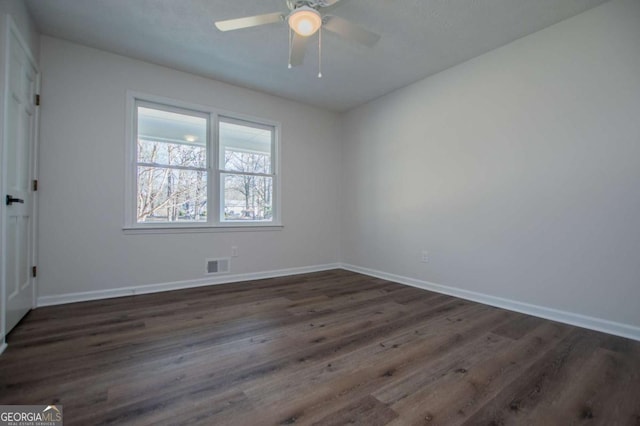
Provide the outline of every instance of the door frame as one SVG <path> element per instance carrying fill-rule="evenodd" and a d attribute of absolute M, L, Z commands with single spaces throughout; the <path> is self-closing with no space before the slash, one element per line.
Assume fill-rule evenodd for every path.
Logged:
<path fill-rule="evenodd" d="M 13 35 L 25 52 L 35 71 L 35 92 L 40 94 L 40 73 L 38 65 L 28 44 L 10 14 L 6 14 L 0 17 L 5 24 L 4 29 L 0 35 L 0 129 L 0 171 L 0 190 L 3 197 L 6 192 L 4 174 L 6 169 L 4 165 L 7 133 L 6 124 L 7 119 L 6 115 L 7 111 L 10 58 L 10 45 Z M 6 207 L 4 202 L 0 202 L 0 350 L 0 355 L 6 348 L 6 284 L 5 280 L 6 242 L 4 233 L 6 228 Z M 33 137 L 31 143 L 29 165 L 31 182 L 38 177 L 39 125 L 39 109 L 36 105 L 32 133 Z M 38 201 L 37 192 L 33 191 L 32 196 L 30 242 L 31 246 L 29 254 L 31 265 L 37 265 L 38 217 Z M 37 294 L 37 277 L 31 277 L 32 295 L 32 308 L 36 308 Z"/>

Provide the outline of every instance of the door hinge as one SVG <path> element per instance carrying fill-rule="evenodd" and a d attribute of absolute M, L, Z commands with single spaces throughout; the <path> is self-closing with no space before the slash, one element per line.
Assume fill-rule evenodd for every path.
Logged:
<path fill-rule="evenodd" d="M 33 182 L 32 187 L 33 191 L 37 191 L 38 189 L 38 180 L 33 180 Z"/>
<path fill-rule="evenodd" d="M 34 279 L 37 275 L 37 266 L 33 266 L 32 269 L 32 277 L 34 277 Z"/>
<path fill-rule="evenodd" d="M 36 106 L 40 106 L 40 96 L 41 95 L 37 94 L 35 96 L 35 104 Z"/>

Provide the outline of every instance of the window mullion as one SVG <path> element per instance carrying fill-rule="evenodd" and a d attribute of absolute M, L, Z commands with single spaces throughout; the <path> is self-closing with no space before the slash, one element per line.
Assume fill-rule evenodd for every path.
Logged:
<path fill-rule="evenodd" d="M 226 170 L 219 170 L 219 172 L 223 174 L 236 175 L 256 176 L 257 177 L 273 177 L 276 176 L 272 173 L 262 173 L 246 172 L 242 171 Z"/>
<path fill-rule="evenodd" d="M 212 112 L 209 117 L 209 154 L 208 158 L 209 178 L 209 185 L 208 194 L 211 205 L 211 210 L 213 214 L 209 214 L 208 223 L 212 225 L 218 225 L 220 222 L 220 190 L 219 188 L 220 176 L 218 172 L 219 150 L 218 115 Z"/>
<path fill-rule="evenodd" d="M 169 165 L 154 163 L 138 162 L 136 167 L 141 167 L 162 168 L 179 170 L 196 171 L 206 172 L 209 170 L 206 168 L 196 167 L 192 167 L 176 165 Z"/>

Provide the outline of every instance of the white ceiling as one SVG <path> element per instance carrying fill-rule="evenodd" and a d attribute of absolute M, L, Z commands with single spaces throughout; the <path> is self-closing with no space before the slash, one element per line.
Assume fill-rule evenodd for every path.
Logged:
<path fill-rule="evenodd" d="M 374 48 L 361 46 L 326 32 L 323 38 L 323 79 L 317 79 L 317 46 L 312 42 L 303 66 L 287 70 L 288 55 L 287 28 L 284 23 L 223 33 L 215 29 L 212 21 L 287 10 L 284 0 L 28 0 L 27 4 L 40 31 L 45 34 L 262 91 L 336 111 L 344 111 L 577 14 L 602 3 L 607 0 L 346 0 L 331 13 L 340 16 L 380 34 L 382 38 Z"/>

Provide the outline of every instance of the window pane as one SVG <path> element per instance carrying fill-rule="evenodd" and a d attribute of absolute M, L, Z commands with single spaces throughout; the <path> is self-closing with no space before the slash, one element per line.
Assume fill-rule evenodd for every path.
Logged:
<path fill-rule="evenodd" d="M 222 119 L 219 125 L 220 155 L 220 169 L 228 171 L 271 174 L 272 172 L 272 150 L 273 128 L 256 124 L 252 126 L 251 123 L 243 124 L 239 124 L 236 122 L 228 122 Z"/>
<path fill-rule="evenodd" d="M 230 171 L 271 174 L 270 155 L 266 154 L 245 152 L 239 151 L 234 151 L 227 149 L 224 153 L 224 170 Z"/>
<path fill-rule="evenodd" d="M 206 168 L 206 146 L 197 145 L 175 144 L 149 140 L 138 138 L 138 163 L 148 163 L 166 165 L 174 165 L 186 167 L 202 168 Z"/>
<path fill-rule="evenodd" d="M 188 222 L 207 221 L 207 173 L 203 171 L 183 170 L 154 167 L 138 166 L 137 171 L 138 190 L 137 203 L 137 222 Z"/>
<path fill-rule="evenodd" d="M 223 210 L 224 214 L 223 221 L 272 221 L 273 178 L 269 177 L 235 174 L 223 174 L 224 184 Z"/>
<path fill-rule="evenodd" d="M 138 162 L 206 168 L 207 119 L 203 117 L 166 111 L 141 106 L 137 107 L 138 117 L 137 130 L 138 151 L 137 158 Z"/>

